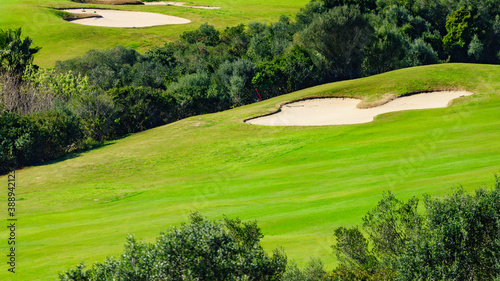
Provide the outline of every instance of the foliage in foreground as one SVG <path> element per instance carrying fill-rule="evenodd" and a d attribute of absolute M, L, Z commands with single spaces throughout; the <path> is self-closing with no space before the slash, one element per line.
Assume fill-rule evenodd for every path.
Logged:
<path fill-rule="evenodd" d="M 467 193 L 460 187 L 451 194 L 439 199 L 424 195 L 425 213 L 417 212 L 419 199 L 411 198 L 406 202 L 399 200 L 390 192 L 386 193 L 376 207 L 367 213 L 363 219 L 362 232 L 359 227 L 337 227 L 334 232 L 338 243 L 332 246 L 340 265 L 332 271 L 326 271 L 321 260 L 313 258 L 302 270 L 293 262 L 288 263 L 285 254 L 280 250 L 275 250 L 272 257 L 267 255 L 259 244 L 263 236 L 256 223 L 225 218 L 218 222 L 212 222 L 196 213 L 191 215 L 189 223 L 162 233 L 154 244 L 139 242 L 132 236 L 128 236 L 125 251 L 119 258 L 108 258 L 104 263 L 97 263 L 88 269 L 82 264 L 60 274 L 60 280 L 273 280 L 296 281 L 338 280 L 494 280 L 500 277 L 500 179 L 496 178 L 495 187 L 491 189 L 480 188 L 473 194 Z"/>
<path fill-rule="evenodd" d="M 242 222 L 238 219 L 230 219 L 226 218 L 218 222 L 211 221 L 194 212 L 190 217 L 190 222 L 178 228 L 172 228 L 158 237 L 155 243 L 147 243 L 136 241 L 133 236 L 128 236 L 124 254 L 117 258 L 108 258 L 104 263 L 97 263 L 87 270 L 83 263 L 59 275 L 61 280 L 224 280 L 281 280 L 282 275 L 286 268 L 287 260 L 283 252 L 279 249 L 275 250 L 272 256 L 267 255 L 259 244 L 263 236 L 256 222 Z"/>
<path fill-rule="evenodd" d="M 339 227 L 334 231 L 338 242 L 333 247 L 341 266 L 334 272 L 334 276 L 350 276 L 348 280 L 374 280 L 363 274 L 369 272 L 368 276 L 381 275 L 378 279 L 393 280 L 493 280 L 500 277 L 500 181 L 497 177 L 495 187 L 491 190 L 480 188 L 473 194 L 466 193 L 462 188 L 455 189 L 452 194 L 441 199 L 424 196 L 425 214 L 417 213 L 418 201 L 415 197 L 405 202 L 398 200 L 392 193 L 386 193 L 376 207 L 363 218 L 363 230 L 369 235 L 366 239 L 358 227 L 349 228 Z"/>

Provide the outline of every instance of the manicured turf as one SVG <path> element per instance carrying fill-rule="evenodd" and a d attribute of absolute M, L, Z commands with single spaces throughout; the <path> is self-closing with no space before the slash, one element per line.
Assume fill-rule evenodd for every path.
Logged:
<path fill-rule="evenodd" d="M 120 45 L 129 46 L 144 51 L 154 46 L 163 45 L 166 41 L 178 39 L 182 32 L 196 29 L 202 24 L 207 22 L 221 29 L 228 26 L 234 26 L 241 23 L 246 24 L 252 21 L 277 22 L 280 15 L 284 14 L 292 18 L 298 10 L 309 2 L 308 0 L 281 1 L 277 0 L 268 1 L 222 0 L 195 0 L 189 1 L 188 5 L 205 5 L 222 7 L 217 10 L 196 9 L 185 7 L 157 5 L 152 6 L 138 5 L 100 5 L 75 3 L 68 0 L 0 0 L 0 28 L 5 29 L 22 27 L 24 36 L 30 36 L 36 45 L 43 48 L 36 57 L 35 64 L 52 68 L 57 60 L 64 60 L 82 55 L 90 49 L 106 49 Z M 64 21 L 52 8 L 68 8 L 71 7 L 100 7 L 113 9 L 132 10 L 161 13 L 191 19 L 191 24 L 181 25 L 174 25 L 140 28 L 135 29 L 129 28 L 95 27 L 80 25 Z"/>
<path fill-rule="evenodd" d="M 18 214 L 18 259 L 16 280 L 53 280 L 58 272 L 84 261 L 88 264 L 122 252 L 126 234 L 134 234 L 139 238 L 151 242 L 162 231 L 187 220 L 189 212 L 196 210 L 214 220 L 226 215 L 247 220 L 257 220 L 265 235 L 262 243 L 268 251 L 282 245 L 289 257 L 302 264 L 312 256 L 320 256 L 330 269 L 335 263 L 330 247 L 334 243 L 332 235 L 336 226 L 359 224 L 363 215 L 377 203 L 384 191 L 390 190 L 403 199 L 424 194 L 441 195 L 450 191 L 450 187 L 463 185 L 468 191 L 493 182 L 495 173 L 500 173 L 500 66 L 457 64 L 447 64 L 399 70 L 367 78 L 323 85 L 258 103 L 215 114 L 194 117 L 107 143 L 104 147 L 50 164 L 26 168 L 17 172 Z M 448 108 L 389 113 L 378 117 L 371 123 L 356 125 L 316 127 L 271 127 L 246 125 L 243 119 L 275 110 L 281 102 L 317 95 L 365 96 L 372 101 L 386 93 L 401 94 L 409 92 L 437 89 L 460 89 L 472 91 L 475 95 L 458 99 Z M 0 280 L 10 277 L 4 264 Z M 7 186 L 7 177 L 0 177 L 0 184 Z M 8 236 L 5 227 L 0 230 L 0 237 Z M 6 241 L 0 244 L 3 253 L 7 252 Z M 6 218 L 5 206 L 0 217 Z M 5 194 L 0 204 L 6 206 Z"/>

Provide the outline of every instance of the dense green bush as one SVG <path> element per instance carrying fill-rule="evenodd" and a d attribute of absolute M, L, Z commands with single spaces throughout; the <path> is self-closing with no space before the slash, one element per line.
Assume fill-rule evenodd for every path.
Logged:
<path fill-rule="evenodd" d="M 188 74 L 181 77 L 178 82 L 170 84 L 168 90 L 175 98 L 178 102 L 179 115 L 182 117 L 186 117 L 198 114 L 209 113 L 215 111 L 215 104 L 217 104 L 219 97 L 210 95 L 209 91 L 210 85 L 210 79 L 207 73 L 202 72 L 198 73 Z"/>
<path fill-rule="evenodd" d="M 432 47 L 429 43 L 425 42 L 425 40 L 421 38 L 417 38 L 412 43 L 411 41 L 409 50 L 407 50 L 406 56 L 404 64 L 410 66 L 415 66 L 433 64 L 438 63 L 438 55 L 436 51 Z"/>
<path fill-rule="evenodd" d="M 255 75 L 252 79 L 252 83 L 253 87 L 259 91 L 262 98 L 265 99 L 284 94 L 286 93 L 286 82 L 285 77 L 282 71 L 283 71 L 278 59 L 277 59 L 270 62 L 268 61 L 261 62 L 256 65 L 257 71 Z"/>
<path fill-rule="evenodd" d="M 227 51 L 229 55 L 236 57 L 243 57 L 247 50 L 249 45 L 250 39 L 249 35 L 245 31 L 245 25 L 241 24 L 233 27 L 228 27 L 222 32 L 220 36 L 221 42 L 227 46 Z"/>
<path fill-rule="evenodd" d="M 56 110 L 46 111 L 29 116 L 30 120 L 33 124 L 33 152 L 31 155 L 31 162 L 46 162 L 58 158 L 62 156 L 72 149 L 76 148 L 77 144 L 83 137 L 80 120 L 72 112 L 65 108 L 57 109 Z"/>
<path fill-rule="evenodd" d="M 255 66 L 249 59 L 239 59 L 233 62 L 227 61 L 220 65 L 214 76 L 217 81 L 221 94 L 226 93 L 229 99 L 228 106 L 235 104 L 238 105 L 249 103 L 253 101 L 254 94 L 251 83 L 252 78 L 255 73 Z"/>
<path fill-rule="evenodd" d="M 92 91 L 72 98 L 69 104 L 71 109 L 80 119 L 83 126 L 86 138 L 101 141 L 106 136 L 112 134 L 114 127 L 114 121 L 118 114 L 118 110 L 111 97 L 107 94 L 96 91 Z"/>
<path fill-rule="evenodd" d="M 212 26 L 205 23 L 197 29 L 193 31 L 189 31 L 185 32 L 181 35 L 181 39 L 185 41 L 190 44 L 201 43 L 208 46 L 214 46 L 219 44 L 220 40 L 219 35 L 219 31 Z"/>
<path fill-rule="evenodd" d="M 495 190 L 478 189 L 475 194 L 469 194 L 460 188 L 456 190 L 450 195 L 442 199 L 437 199 L 427 196 L 424 200 L 426 208 L 425 224 L 414 237 L 406 243 L 404 253 L 400 255 L 398 268 L 402 280 L 493 280 L 500 277 L 500 182 L 497 177 Z"/>
<path fill-rule="evenodd" d="M 265 253 L 259 243 L 263 236 L 256 222 L 242 222 L 238 219 L 231 219 L 225 218 L 220 221 L 211 221 L 194 212 L 190 217 L 189 223 L 177 228 L 171 228 L 157 238 L 156 243 L 146 243 L 138 241 L 132 236 L 127 237 L 127 242 L 124 253 L 117 258 L 108 258 L 104 262 L 94 264 L 91 268 L 87 269 L 81 264 L 65 272 L 60 274 L 60 280 L 99 280 L 222 280 L 281 280 L 288 260 L 281 250 L 275 250 L 272 257 Z"/>
<path fill-rule="evenodd" d="M 367 45 L 372 34 L 372 28 L 365 16 L 361 14 L 358 6 L 336 6 L 324 13 L 315 16 L 311 24 L 300 32 L 300 41 L 304 46 L 313 50 L 318 55 L 324 58 L 327 75 L 331 75 L 333 79 L 346 79 L 358 77 L 361 71 L 362 55 L 363 49 Z"/>
<path fill-rule="evenodd" d="M 24 163 L 26 163 L 29 157 L 30 149 L 32 146 L 32 142 L 30 138 L 30 123 L 26 119 L 19 115 L 6 111 L 0 110 L 0 173 L 5 173 L 19 167 Z"/>
<path fill-rule="evenodd" d="M 302 270 L 298 268 L 297 264 L 292 261 L 288 265 L 285 273 L 282 280 L 285 281 L 313 281 L 330 280 L 328 273 L 324 269 L 323 262 L 319 259 L 311 259 Z"/>
<path fill-rule="evenodd" d="M 117 47 L 109 50 L 91 50 L 81 57 L 61 62 L 61 61 L 56 62 L 55 70 L 59 72 L 65 72 L 72 71 L 83 76 L 88 76 L 93 86 L 106 90 L 117 87 L 121 87 L 129 85 L 132 80 L 132 66 L 137 62 L 140 56 L 138 52 L 130 48 L 126 48 L 122 46 Z"/>
<path fill-rule="evenodd" d="M 479 189 L 473 194 L 466 193 L 461 187 L 441 199 L 424 196 L 425 213 L 421 214 L 417 211 L 418 200 L 413 198 L 403 203 L 390 193 L 386 194 L 376 207 L 363 218 L 363 229 L 368 235 L 366 239 L 358 227 L 348 229 L 343 227 L 336 228 L 337 244 L 333 246 L 339 261 L 339 268 L 334 271 L 334 276 L 343 280 L 375 280 L 372 278 L 388 280 L 495 280 L 500 277 L 500 180 L 496 178 L 495 188 L 491 189 Z"/>
<path fill-rule="evenodd" d="M 0 173 L 4 173 L 17 168 L 27 165 L 40 164 L 60 157 L 68 152 L 77 148 L 83 135 L 79 119 L 67 109 L 55 109 L 25 116 L 7 111 L 0 111 Z"/>
<path fill-rule="evenodd" d="M 401 31 L 393 26 L 385 26 L 385 25 L 376 31 L 371 43 L 365 47 L 365 59 L 363 63 L 363 67 L 366 74 L 378 74 L 402 67 L 404 64 L 404 59 L 406 56 L 408 42 Z"/>
<path fill-rule="evenodd" d="M 151 88 L 137 87 L 130 87 L 119 88 L 111 89 L 108 93 L 111 97 L 116 107 L 117 111 L 113 125 L 115 128 L 112 135 L 118 136 L 122 136 L 129 133 L 137 132 L 156 127 L 177 120 L 177 103 L 175 98 L 165 92 Z"/>

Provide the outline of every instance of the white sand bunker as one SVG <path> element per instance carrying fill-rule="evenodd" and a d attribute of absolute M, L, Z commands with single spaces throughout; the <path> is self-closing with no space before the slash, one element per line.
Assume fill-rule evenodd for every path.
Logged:
<path fill-rule="evenodd" d="M 126 27 L 130 28 L 135 27 L 143 27 L 163 25 L 182 24 L 186 24 L 191 22 L 190 20 L 178 17 L 154 13 L 130 11 L 111 10 L 99 9 L 66 9 L 62 11 L 79 14 L 95 14 L 101 17 L 95 17 L 72 20 L 69 22 L 85 25 L 93 26 L 116 27 Z"/>
<path fill-rule="evenodd" d="M 176 6 L 193 8 L 206 9 L 220 9 L 220 7 L 199 6 L 189 6 L 184 4 L 186 3 L 182 2 L 164 1 L 156 1 L 154 2 L 143 2 L 144 5 L 171 5 Z"/>
<path fill-rule="evenodd" d="M 323 98 L 304 100 L 283 105 L 279 111 L 273 114 L 247 120 L 246 123 L 251 124 L 274 126 L 305 126 L 338 125 L 366 123 L 373 121 L 374 117 L 380 114 L 397 111 L 419 109 L 440 108 L 448 106 L 451 100 L 459 97 L 472 95 L 474 93 L 463 91 L 441 91 L 437 92 L 423 93 L 397 98 L 380 106 L 365 109 L 361 109 L 356 106 L 360 103 L 360 99 L 346 98 Z"/>

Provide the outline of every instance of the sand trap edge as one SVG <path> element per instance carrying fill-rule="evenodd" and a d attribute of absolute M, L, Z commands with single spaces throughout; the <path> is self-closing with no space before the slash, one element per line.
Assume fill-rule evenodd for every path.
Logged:
<path fill-rule="evenodd" d="M 147 12 L 131 10 L 123 10 L 105 7 L 100 8 L 83 8 L 90 11 L 94 11 L 95 17 L 86 16 L 81 18 L 67 19 L 62 19 L 68 22 L 87 26 L 98 27 L 125 28 L 145 28 L 159 26 L 188 24 L 192 22 L 191 20 L 185 18 L 153 12 Z M 78 15 L 88 15 L 87 11 L 83 12 L 81 8 L 57 8 L 57 10 L 67 14 Z M 130 20 L 123 15 L 128 14 L 129 18 L 131 14 L 142 16 L 139 19 L 135 18 L 133 19 L 139 24 L 131 25 L 129 24 Z M 80 21 L 85 21 L 92 18 L 108 20 L 108 22 L 100 23 L 95 24 L 95 23 L 90 24 L 87 22 L 83 23 Z M 157 17 L 153 20 L 153 24 L 151 21 L 151 17 Z M 158 17 L 162 17 L 162 19 L 158 19 Z M 166 16 L 169 19 L 165 19 Z"/>
<path fill-rule="evenodd" d="M 477 93 L 462 89 L 452 88 L 454 89 L 448 89 L 426 90 L 409 92 L 401 95 L 388 94 L 387 97 L 371 103 L 363 104 L 364 99 L 356 95 L 352 96 L 342 95 L 332 95 L 310 96 L 301 98 L 291 101 L 283 102 L 279 104 L 279 107 L 276 111 L 244 119 L 243 122 L 248 125 L 267 126 L 278 126 L 285 127 L 294 126 L 298 127 L 315 126 L 341 126 L 333 124 L 329 125 L 327 124 L 323 125 L 272 125 L 254 124 L 248 123 L 248 121 L 276 114 L 281 112 L 283 107 L 289 104 L 295 103 L 303 101 L 321 99 L 356 99 L 360 100 L 356 107 L 360 109 L 366 109 L 375 108 L 386 104 L 398 98 L 407 97 L 415 95 L 428 93 L 451 92 L 468 92 L 469 94 L 465 96 L 461 96 L 450 100 L 446 107 L 450 106 L 452 102 L 456 99 L 476 94 Z M 373 122 L 373 120 L 369 122 L 359 123 L 355 124 L 363 124 Z M 392 111 L 392 112 L 403 111 L 407 111 L 405 110 Z M 426 109 L 434 109 L 432 108 L 423 108 Z M 352 125 L 350 124 L 341 124 L 344 125 Z M 415 108 L 410 110 L 416 110 Z"/>
<path fill-rule="evenodd" d="M 336 98 L 341 99 L 352 98 L 361 100 L 360 98 L 349 96 L 344 96 L 339 95 L 335 96 L 312 96 L 306 97 L 291 101 L 284 102 L 279 104 L 279 109 L 273 112 L 268 113 L 257 116 L 244 119 L 243 122 L 249 125 L 254 125 L 252 124 L 247 123 L 247 121 L 254 119 L 255 119 L 272 115 L 281 112 L 282 107 L 292 103 L 309 100 L 316 99 L 325 99 Z M 266 125 L 261 125 L 264 126 Z"/>

